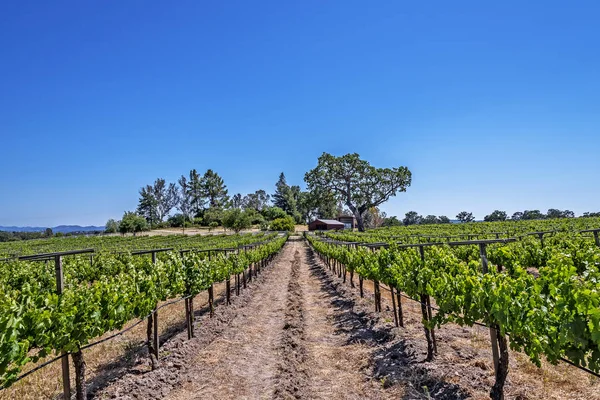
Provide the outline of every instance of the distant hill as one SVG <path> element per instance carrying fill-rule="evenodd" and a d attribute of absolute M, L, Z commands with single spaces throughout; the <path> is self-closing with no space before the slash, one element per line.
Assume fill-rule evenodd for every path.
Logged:
<path fill-rule="evenodd" d="M 68 225 L 60 225 L 55 227 L 51 227 L 54 234 L 59 232 L 64 233 L 81 232 L 104 231 L 106 227 L 102 226 L 90 226 Z M 0 226 L 0 231 L 17 232 L 36 232 L 45 231 L 48 227 L 28 227 L 6 226 Z"/>

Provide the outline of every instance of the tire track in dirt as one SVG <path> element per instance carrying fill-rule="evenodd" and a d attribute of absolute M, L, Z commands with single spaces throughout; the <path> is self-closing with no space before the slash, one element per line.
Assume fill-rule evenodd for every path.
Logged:
<path fill-rule="evenodd" d="M 197 353 L 189 363 L 190 367 L 187 373 L 187 381 L 165 398 L 173 400 L 183 400 L 203 398 L 218 399 L 244 398 L 249 399 L 271 399 L 274 395 L 275 383 L 282 354 L 280 354 L 281 336 L 286 318 L 286 303 L 292 267 L 294 263 L 294 251 L 299 244 L 290 242 L 285 245 L 271 273 L 258 288 L 244 309 L 240 310 L 240 314 L 222 334 L 206 347 Z"/>
<path fill-rule="evenodd" d="M 385 391 L 381 382 L 370 376 L 370 365 L 372 357 L 372 347 L 365 343 L 373 339 L 371 330 L 364 329 L 367 322 L 362 313 L 354 310 L 354 302 L 339 292 L 329 276 L 317 262 L 311 250 L 305 245 L 302 255 L 301 272 L 299 281 L 305 297 L 306 345 L 308 357 L 305 369 L 310 371 L 306 391 L 311 399 L 375 399 L 398 398 L 402 390 Z"/>
<path fill-rule="evenodd" d="M 304 364 L 306 360 L 305 335 L 304 305 L 303 292 L 302 288 L 298 281 L 301 264 L 301 254 L 297 245 L 295 250 L 288 287 L 288 295 L 284 326 L 279 351 L 281 355 L 281 361 L 278 368 L 278 377 L 274 394 L 274 399 L 298 399 L 305 398 L 306 393 L 303 390 L 306 384 L 307 376 L 307 372 L 304 368 Z"/>

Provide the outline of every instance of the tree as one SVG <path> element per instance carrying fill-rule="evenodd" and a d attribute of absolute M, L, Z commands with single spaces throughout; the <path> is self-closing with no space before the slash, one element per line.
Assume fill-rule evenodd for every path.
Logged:
<path fill-rule="evenodd" d="M 438 220 L 440 224 L 447 224 L 451 223 L 450 219 L 446 216 L 443 215 L 438 217 Z"/>
<path fill-rule="evenodd" d="M 190 193 L 189 186 L 188 182 L 185 176 L 182 175 L 178 181 L 179 185 L 179 190 L 178 197 L 177 208 L 181 213 L 185 219 L 191 221 L 193 217 L 192 206 L 192 201 Z"/>
<path fill-rule="evenodd" d="M 575 213 L 573 211 L 569 210 L 565 210 L 563 211 L 562 212 L 562 218 L 575 218 Z"/>
<path fill-rule="evenodd" d="M 192 169 L 189 174 L 189 181 L 187 182 L 186 189 L 190 204 L 191 211 L 195 217 L 200 217 L 204 208 L 204 202 L 202 186 L 202 180 L 198 173 L 196 169 Z"/>
<path fill-rule="evenodd" d="M 522 219 L 525 220 L 535 220 L 544 219 L 545 215 L 538 210 L 526 210 L 523 212 Z"/>
<path fill-rule="evenodd" d="M 559 218 L 574 218 L 574 215 L 575 216 L 573 211 L 567 210 L 562 211 L 557 209 L 549 209 L 546 214 L 546 218 L 550 219 Z"/>
<path fill-rule="evenodd" d="M 51 237 L 53 236 L 53 232 L 51 228 L 46 228 L 44 232 L 44 236 L 47 237 Z"/>
<path fill-rule="evenodd" d="M 397 226 L 402 226 L 402 221 L 398 220 L 399 219 L 395 216 L 391 216 L 393 217 L 389 217 L 385 218 L 384 222 L 383 222 L 382 226 L 386 227 Z"/>
<path fill-rule="evenodd" d="M 150 228 L 158 222 L 158 202 L 154 195 L 153 191 L 153 187 L 151 185 L 147 185 L 139 190 L 140 197 L 138 201 L 137 213 L 146 219 L 146 220 L 150 225 Z"/>
<path fill-rule="evenodd" d="M 582 216 L 585 218 L 587 218 L 600 217 L 600 212 L 584 212 Z"/>
<path fill-rule="evenodd" d="M 243 204 L 243 199 L 241 194 L 239 193 L 238 193 L 233 196 L 232 195 L 231 203 L 231 207 L 239 209 L 242 208 Z"/>
<path fill-rule="evenodd" d="M 119 225 L 119 231 L 123 234 L 130 232 L 134 234 L 148 229 L 148 227 L 146 219 L 134 212 L 125 212 L 121 221 Z"/>
<path fill-rule="evenodd" d="M 119 230 L 119 223 L 113 219 L 109 219 L 106 224 L 105 227 L 105 233 L 117 233 Z"/>
<path fill-rule="evenodd" d="M 457 214 L 456 218 L 462 223 L 466 223 L 474 221 L 475 218 L 474 218 L 472 213 L 464 211 L 463 211 L 458 214 Z"/>
<path fill-rule="evenodd" d="M 267 207 L 263 209 L 262 214 L 267 220 L 271 221 L 279 218 L 283 218 L 288 215 L 285 211 L 278 207 L 273 206 L 275 207 Z"/>
<path fill-rule="evenodd" d="M 295 230 L 295 222 L 294 220 L 291 216 L 287 215 L 283 218 L 278 218 L 272 221 L 270 226 L 270 230 L 275 231 L 285 231 L 294 232 Z"/>
<path fill-rule="evenodd" d="M 403 224 L 407 226 L 409 225 L 413 225 L 420 224 L 422 220 L 422 216 L 421 216 L 415 211 L 410 211 L 405 214 L 405 218 L 402 220 Z"/>
<path fill-rule="evenodd" d="M 503 211 L 496 210 L 490 214 L 485 216 L 484 219 L 485 222 L 504 221 L 507 219 L 507 212 Z"/>
<path fill-rule="evenodd" d="M 270 197 L 265 191 L 261 189 L 262 190 L 258 190 L 254 193 L 249 194 L 244 197 L 242 201 L 242 206 L 245 210 L 252 209 L 256 210 L 256 211 L 260 212 L 267 207 Z"/>
<path fill-rule="evenodd" d="M 176 206 L 179 199 L 176 186 L 174 183 L 170 183 L 167 185 L 164 179 L 159 178 L 155 182 L 153 187 L 154 195 L 156 199 L 158 204 L 157 215 L 160 223 L 170 212 Z"/>
<path fill-rule="evenodd" d="M 189 221 L 183 214 L 179 213 L 172 215 L 168 219 L 169 226 L 174 227 L 184 227 L 184 228 L 189 225 Z"/>
<path fill-rule="evenodd" d="M 437 224 L 439 223 L 439 219 L 434 215 L 428 215 L 422 219 L 420 223 L 423 224 Z"/>
<path fill-rule="evenodd" d="M 204 212 L 203 223 L 206 225 L 210 225 L 212 221 L 213 222 L 220 224 L 222 223 L 223 214 L 223 210 L 219 208 L 209 208 Z"/>
<path fill-rule="evenodd" d="M 511 216 L 511 220 L 515 221 L 519 221 L 523 219 L 523 213 L 521 212 L 516 212 Z"/>
<path fill-rule="evenodd" d="M 334 195 L 330 192 L 318 192 L 300 192 L 298 196 L 297 207 L 298 212 L 301 216 L 301 222 L 307 223 L 317 218 L 333 219 L 342 214 L 344 211 L 338 211 L 338 201 Z"/>
<path fill-rule="evenodd" d="M 364 217 L 364 221 L 365 227 L 370 228 L 377 228 L 382 226 L 384 221 L 386 217 L 386 213 L 381 211 L 378 207 L 371 207 L 365 212 Z"/>
<path fill-rule="evenodd" d="M 211 169 L 208 169 L 201 179 L 201 194 L 204 200 L 204 203 L 208 205 L 208 208 L 222 208 L 226 206 L 229 201 L 228 192 L 223 180 L 218 174 Z"/>
<path fill-rule="evenodd" d="M 252 225 L 250 214 L 237 208 L 233 208 L 224 212 L 222 221 L 225 228 L 232 229 L 237 233 L 244 229 L 250 228 Z"/>
<path fill-rule="evenodd" d="M 167 185 L 165 180 L 161 178 L 157 178 L 153 185 L 148 185 L 139 190 L 140 197 L 137 211 L 140 215 L 144 216 L 151 226 L 156 223 L 161 222 L 177 204 L 179 197 L 175 184 L 171 183 Z"/>
<path fill-rule="evenodd" d="M 350 209 L 356 218 L 359 231 L 365 231 L 363 215 L 370 207 L 377 207 L 399 192 L 404 192 L 411 183 L 411 173 L 406 167 L 390 168 L 375 168 L 366 161 L 360 159 L 358 154 L 348 154 L 337 158 L 327 153 L 323 153 L 319 158 L 317 167 L 305 174 L 305 180 L 310 191 L 328 191 L 332 193 Z"/>
<path fill-rule="evenodd" d="M 290 201 L 291 197 L 291 190 L 289 185 L 287 184 L 285 176 L 282 171 L 276 184 L 276 189 L 274 194 L 272 197 L 274 206 L 278 207 L 288 213 L 293 211 L 291 207 Z"/>

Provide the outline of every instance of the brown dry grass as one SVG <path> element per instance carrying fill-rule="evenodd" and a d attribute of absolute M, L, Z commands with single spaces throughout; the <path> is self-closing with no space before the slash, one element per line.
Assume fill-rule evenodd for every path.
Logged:
<path fill-rule="evenodd" d="M 86 378 L 88 384 L 103 374 L 109 375 L 115 362 L 127 362 L 140 357 L 144 357 L 145 351 L 142 346 L 146 338 L 146 322 L 143 322 L 136 327 L 120 336 L 114 338 L 91 348 L 84 350 L 84 359 L 87 365 Z M 62 381 L 61 362 L 57 361 L 47 366 L 0 392 L 0 400 L 23 400 L 54 399 L 62 393 Z M 162 336 L 185 323 L 184 301 L 166 306 L 159 311 L 159 335 Z M 202 292 L 194 299 L 194 307 L 197 311 L 208 303 L 208 292 Z M 225 283 L 215 284 L 215 300 L 225 293 Z M 70 374 L 72 391 L 75 386 L 74 380 L 75 372 L 70 359 Z M 22 373 L 27 372 L 46 360 L 42 360 L 37 364 L 27 364 Z M 94 342 L 111 335 L 117 332 L 109 332 L 93 341 Z M 125 329 L 135 324 L 137 319 L 126 324 Z"/>
<path fill-rule="evenodd" d="M 510 350 L 509 360 L 509 372 L 506 390 L 507 398 L 523 400 L 527 399 L 586 400 L 600 400 L 600 379 L 567 364 L 562 362 L 557 365 L 553 365 L 546 361 L 542 361 L 541 369 L 532 363 L 525 354 Z M 486 371 L 489 388 L 494 384 L 494 374 L 489 331 L 486 327 L 461 327 L 455 324 L 448 324 L 439 329 L 437 335 L 449 334 L 453 337 L 449 343 L 451 349 L 457 352 L 473 349 L 478 350 L 472 360 L 463 359 L 455 353 L 442 350 L 438 352 L 438 356 L 463 367 L 480 369 Z M 419 303 L 403 298 L 403 307 L 405 326 L 415 324 L 421 327 L 421 311 Z M 374 291 L 373 282 L 365 280 L 363 285 L 366 299 L 374 305 L 373 295 Z M 388 290 L 382 288 L 382 308 L 392 307 L 391 295 Z M 488 391 L 470 390 L 474 399 L 489 399 Z M 410 331 L 417 334 L 417 339 L 425 341 L 420 329 Z M 454 335 L 455 332 L 464 332 L 466 335 Z M 355 276 L 355 285 L 358 286 L 358 280 Z M 450 377 L 447 381 L 452 382 Z"/>

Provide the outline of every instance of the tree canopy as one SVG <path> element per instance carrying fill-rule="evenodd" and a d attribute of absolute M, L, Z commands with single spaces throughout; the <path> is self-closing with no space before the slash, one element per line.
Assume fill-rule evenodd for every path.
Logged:
<path fill-rule="evenodd" d="M 364 231 L 364 214 L 370 207 L 377 207 L 399 192 L 404 192 L 411 183 L 411 173 L 406 167 L 386 168 L 376 168 L 372 166 L 366 160 L 361 160 L 359 154 L 355 153 L 337 157 L 324 152 L 319 158 L 317 167 L 305 174 L 305 181 L 310 191 L 323 191 L 330 192 L 346 206 L 350 209 L 356 218 L 359 231 Z"/>
<path fill-rule="evenodd" d="M 466 223 L 474 221 L 475 219 L 472 213 L 471 212 L 463 211 L 459 213 L 458 213 L 456 217 L 461 223 Z"/>

